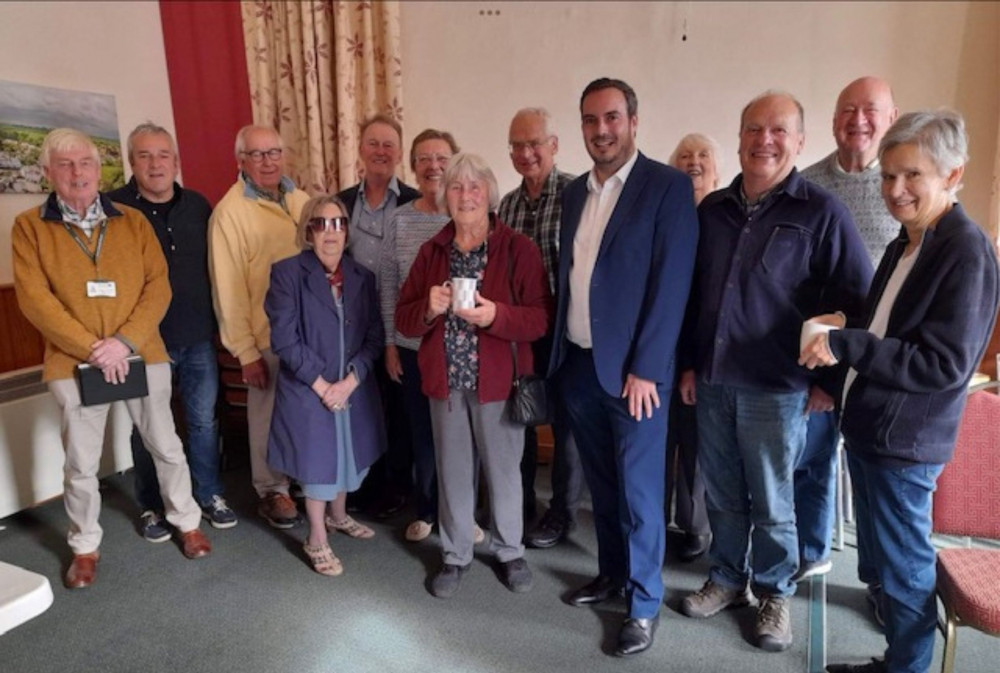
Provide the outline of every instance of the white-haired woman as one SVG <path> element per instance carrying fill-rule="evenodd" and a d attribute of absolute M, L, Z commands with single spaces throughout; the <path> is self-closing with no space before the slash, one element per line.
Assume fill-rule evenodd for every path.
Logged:
<path fill-rule="evenodd" d="M 871 286 L 863 324 L 845 326 L 840 315 L 824 315 L 813 320 L 840 328 L 814 338 L 801 353 L 800 362 L 810 368 L 841 363 L 849 368 L 844 385 L 841 429 L 845 440 L 855 495 L 859 544 L 870 550 L 883 589 L 887 644 L 885 658 L 858 665 L 834 664 L 827 671 L 846 673 L 925 673 L 931 665 L 936 623 L 936 556 L 931 541 L 931 498 L 938 476 L 951 457 L 967 394 L 967 385 L 986 349 L 1000 302 L 997 262 L 992 243 L 955 200 L 967 159 L 967 138 L 961 116 L 951 111 L 909 113 L 900 117 L 885 135 L 879 147 L 883 197 L 890 213 L 904 226 L 900 236 L 886 250 Z"/>
<path fill-rule="evenodd" d="M 718 142 L 709 136 L 699 133 L 690 133 L 682 138 L 669 158 L 670 165 L 686 173 L 692 180 L 694 190 L 695 204 L 698 205 L 705 196 L 719 187 L 720 179 L 719 171 L 721 150 Z"/>
<path fill-rule="evenodd" d="M 459 153 L 449 165 L 438 197 L 452 219 L 440 232 L 422 246 L 400 293 L 395 316 L 397 330 L 409 337 L 421 337 L 418 359 L 425 393 L 430 399 L 439 493 L 438 520 L 443 550 L 443 564 L 430 583 L 431 594 L 445 599 L 455 593 L 473 558 L 476 456 L 483 465 L 490 497 L 492 519 L 490 549 L 499 562 L 499 577 L 511 591 L 522 592 L 531 589 L 532 575 L 523 557 L 522 489 L 519 466 L 523 448 L 523 428 L 508 419 L 505 407 L 512 388 L 513 358 L 511 343 L 515 345 L 519 374 L 532 372 L 531 342 L 545 334 L 551 317 L 552 302 L 539 250 L 530 239 L 513 231 L 495 216 L 499 194 L 494 174 L 479 156 Z M 449 279 L 476 279 L 474 307 L 452 309 L 452 289 Z"/>

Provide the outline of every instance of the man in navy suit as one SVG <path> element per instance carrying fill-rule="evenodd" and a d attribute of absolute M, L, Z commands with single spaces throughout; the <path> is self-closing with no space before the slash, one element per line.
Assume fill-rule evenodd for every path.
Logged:
<path fill-rule="evenodd" d="M 624 656 L 644 651 L 652 644 L 663 595 L 661 572 L 665 544 L 664 489 L 666 414 L 674 372 L 674 351 L 683 318 L 694 266 L 698 229 L 691 180 L 677 170 L 650 160 L 635 150 L 638 99 L 630 86 L 619 80 L 603 78 L 591 82 L 583 92 L 580 105 L 584 141 L 595 167 L 565 188 L 561 224 L 558 306 L 550 371 L 555 376 L 564 397 L 592 498 L 598 543 L 599 571 L 597 578 L 568 597 L 571 604 L 579 606 L 600 602 L 625 592 L 629 613 L 619 635 L 615 655 Z"/>

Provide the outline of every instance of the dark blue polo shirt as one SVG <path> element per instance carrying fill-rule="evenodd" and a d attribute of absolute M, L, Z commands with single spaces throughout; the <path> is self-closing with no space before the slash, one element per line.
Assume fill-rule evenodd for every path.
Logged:
<path fill-rule="evenodd" d="M 213 307 L 207 257 L 208 248 L 207 231 L 211 208 L 207 200 L 200 193 L 174 185 L 174 198 L 168 203 L 152 203 L 141 197 L 134 177 L 127 185 L 106 195 L 112 200 L 140 210 L 151 223 L 165 255 L 169 269 L 169 280 L 173 296 L 167 312 L 160 325 L 160 332 L 168 351 L 211 340 L 217 328 Z"/>

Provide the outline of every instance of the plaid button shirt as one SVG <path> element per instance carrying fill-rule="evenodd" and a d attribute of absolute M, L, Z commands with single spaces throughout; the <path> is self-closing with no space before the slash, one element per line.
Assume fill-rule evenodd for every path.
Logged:
<path fill-rule="evenodd" d="M 498 208 L 498 218 L 516 231 L 530 237 L 541 250 L 544 266 L 549 278 L 550 289 L 555 296 L 559 261 L 559 240 L 562 192 L 575 176 L 552 169 L 537 201 L 531 202 L 523 181 L 520 186 L 503 197 Z"/>

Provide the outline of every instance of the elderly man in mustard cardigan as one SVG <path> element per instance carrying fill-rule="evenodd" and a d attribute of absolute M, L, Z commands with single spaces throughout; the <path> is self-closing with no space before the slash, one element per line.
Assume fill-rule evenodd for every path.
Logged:
<path fill-rule="evenodd" d="M 68 541 L 74 555 L 64 579 L 68 588 L 84 588 L 95 582 L 102 532 L 98 521 L 101 502 L 97 476 L 110 404 L 83 405 L 74 369 L 83 362 L 100 369 L 106 382 L 121 385 L 129 372 L 129 356 L 140 355 L 147 364 L 148 396 L 125 400 L 126 407 L 154 460 L 168 521 L 179 531 L 183 553 L 190 559 L 208 555 L 212 546 L 199 528 L 202 513 L 193 498 L 187 462 L 170 410 L 171 374 L 168 356 L 158 328 L 171 298 L 166 261 L 150 224 L 139 211 L 112 202 L 98 192 L 101 164 L 98 149 L 87 136 L 73 129 L 55 129 L 44 139 L 40 158 L 44 174 L 55 190 L 43 204 L 17 215 L 12 233 L 15 287 L 20 309 L 46 340 L 43 376 L 62 411 L 62 438 L 66 455 L 64 470 L 64 502 L 70 522 Z"/>

